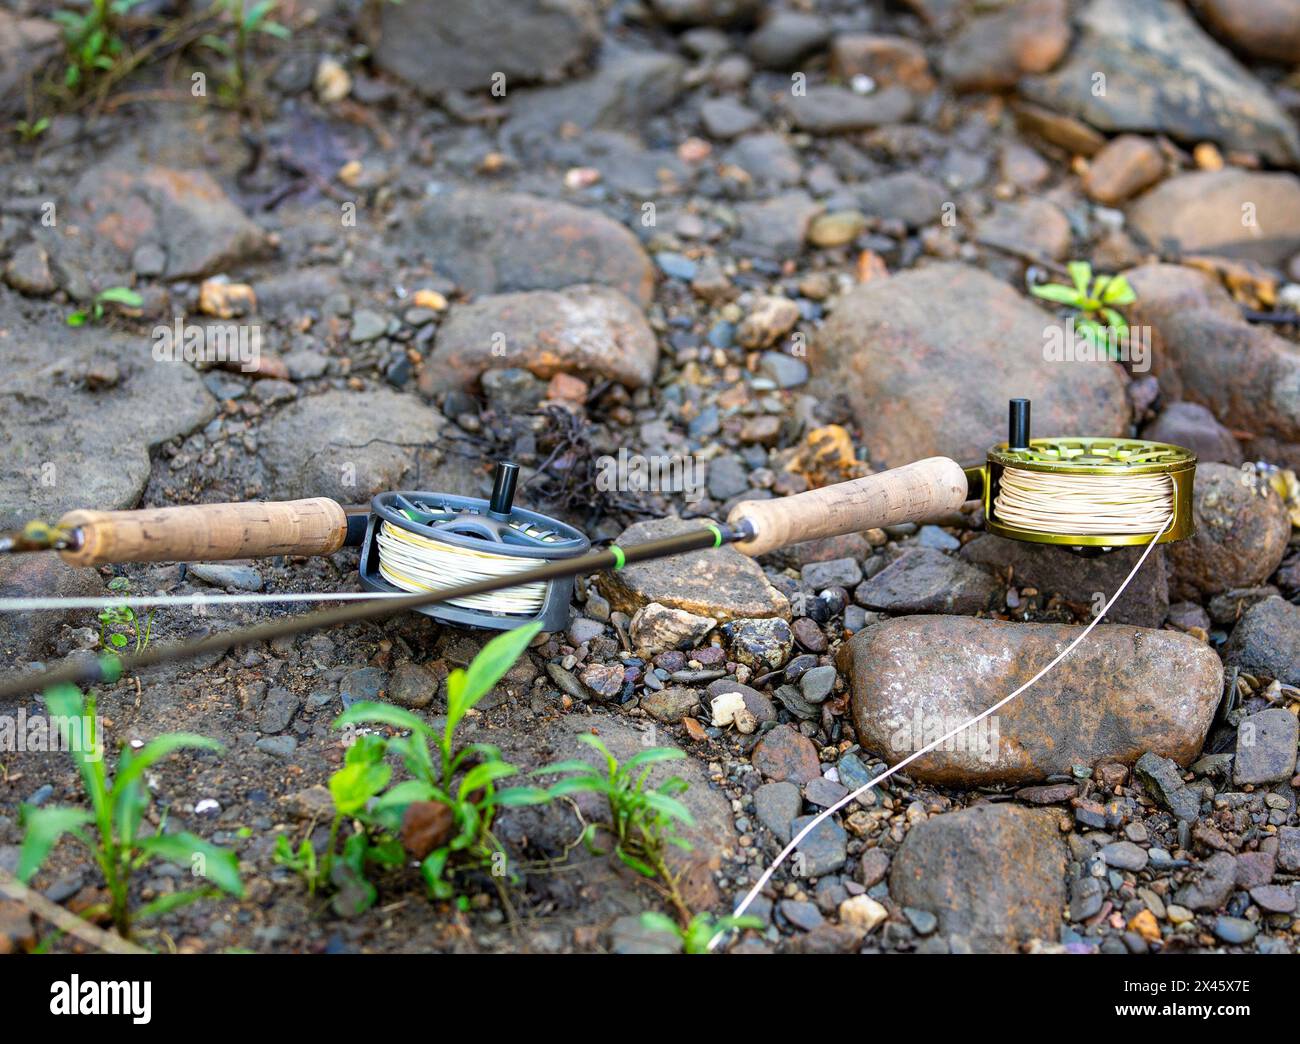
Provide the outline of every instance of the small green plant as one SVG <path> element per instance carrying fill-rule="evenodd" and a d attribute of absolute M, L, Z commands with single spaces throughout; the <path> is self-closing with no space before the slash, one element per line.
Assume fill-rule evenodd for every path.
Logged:
<path fill-rule="evenodd" d="M 153 620 L 156 610 L 148 611 L 143 627 L 133 609 L 124 604 L 106 608 L 98 614 L 100 625 L 100 646 L 106 649 L 121 650 L 133 641 L 135 654 L 143 652 L 150 640 Z M 129 580 L 125 577 L 115 577 L 108 583 L 108 590 L 126 595 L 130 593 Z"/>
<path fill-rule="evenodd" d="M 1030 291 L 1035 297 L 1072 307 L 1078 311 L 1074 328 L 1096 349 L 1106 351 L 1112 360 L 1118 358 L 1117 341 L 1128 334 L 1128 323 L 1117 309 L 1132 304 L 1136 299 L 1136 294 L 1124 276 L 1093 275 L 1091 264 L 1085 261 L 1072 261 L 1067 266 L 1073 285 L 1050 283 L 1031 286 Z"/>
<path fill-rule="evenodd" d="M 677 833 L 677 825 L 694 826 L 693 816 L 676 797 L 688 789 L 688 782 L 674 775 L 655 787 L 649 786 L 649 776 L 655 764 L 686 757 L 683 752 L 674 748 L 648 748 L 621 765 L 597 736 L 584 733 L 579 740 L 599 752 L 605 760 L 603 769 L 577 759 L 552 764 L 538 770 L 538 774 L 561 774 L 565 777 L 546 789 L 551 799 L 585 791 L 603 796 L 608 802 L 610 821 L 586 826 L 581 840 L 593 853 L 604 854 L 595 842 L 599 831 L 604 830 L 614 839 L 613 853 L 621 862 L 648 878 L 659 879 L 685 924 L 691 917 L 666 861 L 670 845 L 689 851 L 692 845 Z"/>
<path fill-rule="evenodd" d="M 109 897 L 105 908 L 121 936 L 129 938 L 134 924 L 214 893 L 205 887 L 168 894 L 133 911 L 129 903 L 132 873 L 156 858 L 186 867 L 227 894 L 242 897 L 243 887 L 235 854 L 188 833 L 164 833 L 165 815 L 155 833 L 141 831 L 151 798 L 144 777 L 145 772 L 171 753 L 181 749 L 221 750 L 221 745 L 205 737 L 183 733 L 163 734 L 135 752 L 129 745 L 122 747 L 111 784 L 106 774 L 94 696 L 86 697 L 72 685 L 61 685 L 45 691 L 45 704 L 80 774 L 91 810 L 68 806 L 33 807 L 23 804 L 21 812 L 25 829 L 16 876 L 23 882 L 29 881 L 64 834 L 71 835 L 88 850 L 101 871 Z M 86 916 L 101 912 L 92 908 Z"/>
<path fill-rule="evenodd" d="M 284 25 L 271 18 L 280 0 L 259 0 L 251 5 L 245 0 L 216 0 L 215 8 L 225 10 L 229 15 L 234 28 L 233 41 L 214 33 L 205 34 L 199 41 L 231 62 L 226 77 L 226 86 L 229 93 L 241 100 L 246 96 L 249 79 L 249 49 L 251 40 L 258 34 L 284 39 L 291 37 L 291 31 Z"/>
<path fill-rule="evenodd" d="M 29 143 L 40 137 L 49 127 L 51 122 L 47 115 L 33 121 L 22 119 L 15 122 L 14 131 L 21 141 Z"/>
<path fill-rule="evenodd" d="M 107 289 L 97 294 L 90 306 L 70 313 L 66 318 L 67 325 L 77 327 L 84 325 L 90 320 L 97 321 L 101 320 L 105 312 L 104 304 L 111 303 L 118 304 L 130 308 L 140 308 L 144 301 L 139 294 L 128 288 L 119 286 Z"/>
<path fill-rule="evenodd" d="M 361 734 L 348 748 L 344 766 L 328 781 L 335 811 L 326 850 L 319 860 L 308 839 L 295 847 L 283 836 L 277 840 L 275 860 L 303 875 L 311 892 L 325 885 L 340 890 L 334 904 L 338 913 L 356 913 L 373 903 L 377 895 L 365 875 L 366 865 L 399 866 L 410 855 L 420 860 L 420 870 L 433 899 L 450 899 L 458 895 L 454 876 L 465 871 L 489 869 L 499 877 L 505 854 L 491 830 L 497 809 L 504 806 L 542 803 L 550 799 L 544 789 L 528 786 L 498 788 L 497 783 L 519 771 L 502 759 L 499 749 L 486 743 L 460 744 L 455 733 L 468 712 L 498 683 L 541 628 L 538 623 L 503 633 L 487 643 L 466 670 L 455 669 L 447 679 L 448 706 L 445 724 L 438 730 L 408 710 L 377 702 L 357 702 L 334 722 L 339 729 L 382 724 L 409 733 L 386 741 L 377 735 Z M 388 787 L 393 768 L 383 760 L 389 752 L 398 755 L 412 778 Z M 340 828 L 350 820 L 356 827 L 338 851 Z"/>
<path fill-rule="evenodd" d="M 662 913 L 646 912 L 641 915 L 641 924 L 645 929 L 673 934 L 681 940 L 684 952 L 688 954 L 706 954 L 710 952 L 709 944 L 718 934 L 737 929 L 762 929 L 764 925 L 760 919 L 749 915 L 738 917 L 729 915 L 717 918 L 706 912 L 697 914 L 683 927 Z"/>
<path fill-rule="evenodd" d="M 114 68 L 125 46 L 125 42 L 118 33 L 118 19 L 144 0 L 93 0 L 85 11 L 57 11 L 52 17 L 64 27 L 64 37 L 68 63 L 65 69 L 64 86 L 75 91 L 96 75 Z"/>

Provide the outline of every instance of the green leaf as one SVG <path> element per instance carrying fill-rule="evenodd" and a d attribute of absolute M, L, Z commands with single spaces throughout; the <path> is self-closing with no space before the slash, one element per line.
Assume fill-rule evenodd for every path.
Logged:
<path fill-rule="evenodd" d="M 236 898 L 243 897 L 243 885 L 238 868 L 238 859 L 234 853 L 189 833 L 158 834 L 137 841 L 139 850 L 189 869 Z"/>
<path fill-rule="evenodd" d="M 559 781 L 546 789 L 553 799 L 575 793 L 609 793 L 609 784 L 603 778 L 592 776 L 573 776 Z"/>
<path fill-rule="evenodd" d="M 1086 261 L 1072 261 L 1067 264 L 1067 269 L 1076 290 L 1080 295 L 1086 295 L 1092 276 L 1091 264 Z"/>
<path fill-rule="evenodd" d="M 94 821 L 94 816 L 84 809 L 62 806 L 53 806 L 45 808 L 33 808 L 23 805 L 23 819 L 25 830 L 16 875 L 19 880 L 26 883 L 43 863 L 55 845 L 64 834 L 71 832 L 85 842 L 85 837 L 80 834 L 80 828 Z"/>
<path fill-rule="evenodd" d="M 589 775 L 596 775 L 596 770 L 587 762 L 576 759 L 571 759 L 550 764 L 532 771 L 529 775 L 536 776 L 567 773 L 577 773 Z"/>
<path fill-rule="evenodd" d="M 446 797 L 439 790 L 422 780 L 407 780 L 395 785 L 379 797 L 374 806 L 376 810 L 403 807 L 417 801 L 441 801 L 447 804 Z"/>
<path fill-rule="evenodd" d="M 133 920 L 140 922 L 164 915 L 184 906 L 199 900 L 212 897 L 218 894 L 214 889 L 193 889 L 185 891 L 167 894 L 136 909 L 132 914 Z"/>
<path fill-rule="evenodd" d="M 551 794 L 546 790 L 541 788 L 524 786 L 503 788 L 489 799 L 493 805 L 505 807 L 511 807 L 546 804 L 551 800 Z"/>
<path fill-rule="evenodd" d="M 364 809 L 369 800 L 383 790 L 392 774 L 392 766 L 382 762 L 355 762 L 342 767 L 330 777 L 328 785 L 337 811 L 346 816 L 355 815 Z"/>
<path fill-rule="evenodd" d="M 457 793 L 458 799 L 464 800 L 475 791 L 483 788 L 499 779 L 517 774 L 517 768 L 507 763 L 498 761 L 489 761 L 477 765 L 466 774 L 461 782 Z"/>
<path fill-rule="evenodd" d="M 354 704 L 335 720 L 333 724 L 336 729 L 350 725 L 373 724 L 385 724 L 405 731 L 409 731 L 433 738 L 437 732 L 416 715 L 404 709 L 389 704 L 372 701 L 363 701 Z"/>
<path fill-rule="evenodd" d="M 1116 306 L 1125 306 L 1136 302 L 1136 294 L 1126 278 L 1120 274 L 1110 280 L 1101 298 L 1103 303 Z"/>
<path fill-rule="evenodd" d="M 652 911 L 642 912 L 640 919 L 641 926 L 646 930 L 662 932 L 678 937 L 682 935 L 681 930 L 675 921 L 660 912 Z"/>
<path fill-rule="evenodd" d="M 629 853 L 620 845 L 615 847 L 615 853 L 622 862 L 637 872 L 649 878 L 654 878 L 656 873 L 653 867 L 639 858 Z"/>
<path fill-rule="evenodd" d="M 1042 284 L 1029 287 L 1031 295 L 1050 301 L 1079 307 L 1085 296 L 1072 288 L 1059 284 Z"/>
<path fill-rule="evenodd" d="M 668 747 L 657 747 L 643 750 L 624 763 L 623 768 L 629 774 L 638 767 L 655 763 L 673 760 L 679 760 L 685 758 L 685 753 L 679 749 Z"/>
<path fill-rule="evenodd" d="M 657 811 L 677 819 L 688 826 L 693 826 L 695 822 L 692 814 L 683 804 L 675 799 L 657 791 L 647 791 L 644 796 L 646 804 Z"/>
<path fill-rule="evenodd" d="M 450 855 L 450 849 L 445 846 L 432 851 L 421 863 L 420 868 L 421 874 L 425 881 L 431 896 L 436 899 L 449 899 L 453 892 L 450 884 L 443 877 Z"/>

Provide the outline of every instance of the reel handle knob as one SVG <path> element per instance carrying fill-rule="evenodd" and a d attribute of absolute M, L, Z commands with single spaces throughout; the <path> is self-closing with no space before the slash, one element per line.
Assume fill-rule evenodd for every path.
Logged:
<path fill-rule="evenodd" d="M 158 561 L 208 561 L 282 555 L 328 555 L 343 547 L 349 526 L 344 508 L 332 499 L 322 497 L 295 501 L 212 504 L 125 511 L 75 510 L 64 515 L 59 526 L 77 533 L 76 546 L 60 552 L 64 560 L 75 566 L 90 566 L 108 563 Z"/>
<path fill-rule="evenodd" d="M 742 520 L 748 521 L 756 535 L 733 546 L 747 555 L 756 556 L 799 542 L 930 519 L 959 509 L 968 498 L 968 483 L 962 467 L 947 457 L 932 457 L 872 476 L 839 483 L 779 499 L 740 502 L 730 513 L 727 522 L 733 525 Z"/>

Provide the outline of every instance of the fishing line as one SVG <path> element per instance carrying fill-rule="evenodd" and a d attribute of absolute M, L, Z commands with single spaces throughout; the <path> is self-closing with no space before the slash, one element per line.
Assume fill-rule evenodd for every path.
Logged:
<path fill-rule="evenodd" d="M 1149 541 L 1135 565 L 1116 591 L 1086 628 L 1034 676 L 1007 696 L 937 739 L 917 750 L 818 814 L 792 838 L 765 870 L 754 885 L 735 909 L 733 916 L 742 916 L 788 856 L 795 851 L 801 841 L 830 816 L 912 762 L 932 751 L 967 728 L 981 721 L 1008 704 L 1035 684 L 1053 669 L 1081 643 L 1104 618 L 1140 569 L 1160 538 L 1176 519 L 1172 513 Z M 709 949 L 713 950 L 728 933 L 729 929 L 718 933 L 710 940 Z"/>
<path fill-rule="evenodd" d="M 482 549 L 460 546 L 427 537 L 384 520 L 376 536 L 379 574 L 392 585 L 408 592 L 430 591 L 460 583 L 514 575 L 536 567 L 537 560 L 500 553 L 501 544 Z M 541 608 L 546 594 L 546 584 L 530 583 L 487 594 L 448 600 L 451 605 L 509 615 L 535 616 Z"/>
<path fill-rule="evenodd" d="M 288 593 L 204 594 L 107 597 L 0 597 L 0 612 L 101 609 L 109 609 L 122 607 L 137 608 L 184 607 L 288 603 L 313 603 L 331 601 L 358 601 L 402 598 L 403 594 L 394 592 L 296 592 Z"/>
<path fill-rule="evenodd" d="M 1149 534 L 1174 513 L 1175 485 L 1169 474 L 1063 474 L 1006 467 L 1001 473 L 998 493 L 994 500 L 995 511 L 1003 523 L 1039 533 L 1106 534 Z"/>

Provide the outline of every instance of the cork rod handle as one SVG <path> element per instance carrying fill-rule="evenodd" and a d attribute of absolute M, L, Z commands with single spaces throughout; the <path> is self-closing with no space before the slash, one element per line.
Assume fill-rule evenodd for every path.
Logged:
<path fill-rule="evenodd" d="M 89 566 L 107 563 L 159 561 L 208 561 L 289 554 L 327 555 L 341 548 L 347 535 L 347 519 L 343 508 L 330 498 L 314 498 L 295 501 L 212 504 L 112 512 L 78 509 L 63 516 L 59 526 L 80 531 L 78 547 L 61 552 L 63 559 L 72 565 Z"/>
<path fill-rule="evenodd" d="M 960 465 L 946 457 L 932 457 L 880 474 L 836 484 L 779 499 L 740 502 L 731 512 L 727 521 L 733 524 L 745 518 L 752 524 L 756 536 L 732 546 L 753 557 L 798 542 L 929 519 L 959 509 L 968 497 L 967 479 Z"/>

